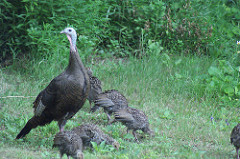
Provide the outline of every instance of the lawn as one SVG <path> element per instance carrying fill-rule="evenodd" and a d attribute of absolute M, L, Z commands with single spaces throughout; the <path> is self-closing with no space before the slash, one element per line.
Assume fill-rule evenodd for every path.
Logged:
<path fill-rule="evenodd" d="M 107 117 L 102 111 L 98 111 L 92 114 L 89 113 L 89 104 L 87 101 L 82 109 L 70 120 L 66 123 L 66 129 L 70 129 L 79 125 L 84 122 L 92 122 L 96 123 L 108 134 L 114 137 L 121 144 L 119 152 L 109 146 L 99 147 L 93 151 L 89 150 L 84 150 L 84 155 L 85 159 L 100 158 L 124 158 L 122 159 L 143 158 L 155 159 L 160 158 L 219 158 L 236 158 L 235 149 L 230 143 L 230 134 L 233 127 L 237 124 L 239 112 L 237 107 L 220 106 L 217 99 L 213 98 L 202 86 L 200 75 L 206 74 L 209 67 L 213 63 L 214 59 L 207 57 L 166 56 L 165 54 L 157 58 L 136 59 L 134 58 L 125 59 L 94 61 L 91 65 L 89 61 L 84 64 L 92 68 L 93 74 L 99 78 L 103 84 L 103 90 L 117 89 L 127 97 L 130 106 L 144 111 L 148 116 L 151 128 L 155 133 L 155 137 L 151 138 L 139 131 L 139 137 L 143 136 L 138 144 L 133 141 L 132 133 L 126 134 L 126 127 L 117 122 L 110 126 L 106 126 Z M 66 65 L 66 59 L 62 61 L 56 58 L 42 61 L 18 61 L 15 65 L 4 68 L 0 71 L 0 152 L 1 158 L 35 159 L 40 158 L 60 158 L 59 152 L 55 149 L 52 149 L 54 135 L 59 131 L 56 121 L 46 126 L 34 129 L 23 139 L 19 140 L 15 140 L 16 136 L 33 114 L 32 104 L 35 98 L 41 90 L 45 88 L 50 81 L 63 70 Z M 7 97 L 9 96 L 24 96 L 22 97 Z"/>

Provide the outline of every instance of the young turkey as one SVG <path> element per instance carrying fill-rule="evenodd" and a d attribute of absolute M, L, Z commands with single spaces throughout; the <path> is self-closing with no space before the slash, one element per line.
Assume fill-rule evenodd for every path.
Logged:
<path fill-rule="evenodd" d="M 94 106 L 91 110 L 91 112 L 95 112 L 99 107 L 102 107 L 107 115 L 108 119 L 108 125 L 116 121 L 114 120 L 111 121 L 111 114 L 116 111 L 122 109 L 126 108 L 128 107 L 128 103 L 127 100 L 124 95 L 119 92 L 120 91 L 114 90 L 107 90 L 107 91 L 100 93 L 97 98 L 94 102 L 95 105 Z"/>
<path fill-rule="evenodd" d="M 61 74 L 54 78 L 46 88 L 40 92 L 33 104 L 34 112 L 34 116 L 29 120 L 25 126 L 17 136 L 16 139 L 22 138 L 31 131 L 31 129 L 48 124 L 54 120 L 59 122 L 58 123 L 60 131 L 63 131 L 66 123 L 68 119 L 72 118 L 81 108 L 87 99 L 90 88 L 89 79 L 87 72 L 81 60 L 77 50 L 76 43 L 77 36 L 76 31 L 72 28 L 66 28 L 60 33 L 66 34 L 68 39 L 70 43 L 70 50 L 69 63 L 66 69 Z"/>
<path fill-rule="evenodd" d="M 90 91 L 87 99 L 89 100 L 90 108 L 91 111 L 91 106 L 92 102 L 94 102 L 99 94 L 102 93 L 101 81 L 96 77 L 92 75 L 92 70 L 89 68 L 87 68 L 87 72 L 89 77 L 90 83 Z"/>
<path fill-rule="evenodd" d="M 73 128 L 72 131 L 73 131 L 77 134 L 82 138 L 84 147 L 92 147 L 91 142 L 96 142 L 98 145 L 101 144 L 104 140 L 106 145 L 111 145 L 117 149 L 118 151 L 119 147 L 119 143 L 114 139 L 108 135 L 103 132 L 97 125 L 93 124 L 85 123 L 87 124 L 81 124 L 83 125 Z"/>
<path fill-rule="evenodd" d="M 134 136 L 136 141 L 139 142 L 136 135 L 135 131 L 140 130 L 141 130 L 145 133 L 150 134 L 148 135 L 154 136 L 154 132 L 151 130 L 150 130 L 149 126 L 148 117 L 140 110 L 129 107 L 127 107 L 127 108 L 116 111 L 114 115 L 115 115 L 115 120 L 120 122 L 126 126 L 127 128 L 127 132 L 132 129 L 133 130 L 132 133 Z"/>
<path fill-rule="evenodd" d="M 83 151 L 83 145 L 82 140 L 79 135 L 72 131 L 64 131 L 56 134 L 54 140 L 53 148 L 56 147 L 59 149 L 60 153 L 60 157 L 62 158 L 62 157 L 65 153 L 68 157 L 69 158 L 70 156 L 74 158 L 75 159 L 83 159 L 83 154 L 82 149 Z"/>
<path fill-rule="evenodd" d="M 231 133 L 230 140 L 232 145 L 233 144 L 235 146 L 237 155 L 237 159 L 239 159 L 239 155 L 240 141 L 240 123 L 234 127 Z"/>

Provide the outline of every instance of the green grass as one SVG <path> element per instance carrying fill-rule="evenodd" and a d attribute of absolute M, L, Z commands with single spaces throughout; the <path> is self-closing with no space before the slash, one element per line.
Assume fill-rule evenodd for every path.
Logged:
<path fill-rule="evenodd" d="M 206 92 L 199 81 L 199 76 L 206 73 L 208 69 L 214 60 L 207 57 L 187 57 L 179 56 L 175 57 L 163 55 L 159 58 L 142 60 L 131 58 L 127 60 L 123 59 L 98 61 L 93 65 L 87 64 L 91 62 L 85 62 L 87 66 L 91 67 L 97 77 L 103 81 L 103 90 L 112 89 L 116 89 L 123 93 L 127 98 L 131 106 L 142 110 L 148 115 L 151 127 L 155 132 L 155 138 L 148 137 L 141 139 L 140 145 L 130 140 L 134 137 L 130 134 L 126 134 L 126 127 L 117 122 L 111 126 L 106 126 L 107 116 L 100 111 L 93 114 L 89 114 L 89 105 L 87 101 L 84 106 L 66 125 L 66 129 L 70 129 L 81 124 L 83 122 L 97 122 L 104 131 L 112 136 L 120 142 L 121 146 L 119 151 L 106 147 L 97 151 L 92 151 L 88 150 L 84 151 L 85 158 L 130 158 L 193 158 L 235 158 L 235 151 L 234 146 L 230 145 L 229 138 L 232 128 L 237 124 L 239 113 L 238 109 L 234 107 L 220 107 L 217 99 L 210 98 L 212 95 Z M 0 154 L 1 158 L 59 158 L 59 153 L 56 149 L 52 149 L 54 135 L 58 132 L 57 122 L 53 122 L 46 126 L 33 129 L 23 140 L 13 140 L 33 114 L 32 103 L 35 99 L 31 97 L 27 98 L 0 98 Z M 37 96 L 40 91 L 46 87 L 50 80 L 60 73 L 66 65 L 67 59 L 60 59 L 58 55 L 56 58 L 40 61 L 20 61 L 14 66 L 3 69 L 0 73 L 0 96 L 4 97 L 9 96 Z M 229 125 L 227 125 L 225 120 L 228 120 Z M 212 116 L 215 120 L 210 120 Z M 127 142 L 125 139 L 131 139 Z"/>

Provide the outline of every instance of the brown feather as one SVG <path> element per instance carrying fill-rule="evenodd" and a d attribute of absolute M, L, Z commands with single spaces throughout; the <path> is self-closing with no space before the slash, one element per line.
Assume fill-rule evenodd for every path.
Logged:
<path fill-rule="evenodd" d="M 61 157 L 65 154 L 68 156 L 72 156 L 75 159 L 83 159 L 83 145 L 82 140 L 75 132 L 71 131 L 62 131 L 64 132 L 60 132 L 55 135 L 53 147 L 57 147 L 59 149 Z"/>
<path fill-rule="evenodd" d="M 108 135 L 103 132 L 97 125 L 91 123 L 87 123 L 85 124 L 81 124 L 83 125 L 73 128 L 72 131 L 73 131 L 77 134 L 82 138 L 84 147 L 92 147 L 91 142 L 95 142 L 99 145 L 100 144 L 104 141 L 105 141 L 105 143 L 109 145 L 113 145 L 118 151 L 119 147 L 119 143 L 114 139 Z"/>
<path fill-rule="evenodd" d="M 92 70 L 89 68 L 87 68 L 87 72 L 89 77 L 90 83 L 90 89 L 89 94 L 87 99 L 89 100 L 90 106 L 90 110 L 91 108 L 91 103 L 95 101 L 100 93 L 102 93 L 102 89 L 101 85 L 102 85 L 101 81 L 96 77 L 92 75 Z"/>
<path fill-rule="evenodd" d="M 151 129 L 150 131 L 149 125 L 148 118 L 145 114 L 145 113 L 140 110 L 134 108 L 128 107 L 127 108 L 119 110 L 114 113 L 115 117 L 115 120 L 120 122 L 125 125 L 128 129 L 129 130 L 133 129 L 133 134 L 137 142 L 138 140 L 135 133 L 136 130 L 141 130 L 145 133 L 147 133 L 153 136 L 154 134 L 154 133 Z"/>
<path fill-rule="evenodd" d="M 233 144 L 235 146 L 237 155 L 237 159 L 239 159 L 239 154 L 238 153 L 240 146 L 240 123 L 236 125 L 233 129 L 230 136 L 230 140 L 231 144 Z"/>
<path fill-rule="evenodd" d="M 105 110 L 104 111 L 108 116 L 108 118 L 109 124 L 115 121 L 110 122 L 111 118 L 110 117 L 112 113 L 117 111 L 118 110 L 123 109 L 127 107 L 128 107 L 128 103 L 126 97 L 118 91 L 116 90 L 107 90 L 107 91 L 100 93 L 95 101 L 94 100 L 95 105 L 91 110 L 91 112 L 95 112 L 99 107 L 101 107 Z"/>

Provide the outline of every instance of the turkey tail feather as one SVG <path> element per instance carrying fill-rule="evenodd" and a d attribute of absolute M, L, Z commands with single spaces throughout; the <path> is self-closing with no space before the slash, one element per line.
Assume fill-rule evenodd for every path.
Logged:
<path fill-rule="evenodd" d="M 41 126 L 42 126 L 51 122 L 53 119 L 48 118 L 40 116 L 41 117 L 35 116 L 33 116 L 27 123 L 24 127 L 16 137 L 16 139 L 20 139 L 26 136 L 31 130 L 31 129 L 35 128 L 40 125 Z"/>
<path fill-rule="evenodd" d="M 22 138 L 30 132 L 32 128 L 30 123 L 27 123 L 25 126 L 17 136 L 16 139 L 21 139 Z"/>

